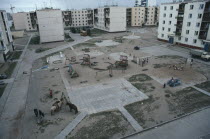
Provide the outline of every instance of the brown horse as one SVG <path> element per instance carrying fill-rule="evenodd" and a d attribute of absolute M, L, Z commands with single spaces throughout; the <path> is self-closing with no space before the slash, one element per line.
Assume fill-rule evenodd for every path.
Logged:
<path fill-rule="evenodd" d="M 77 105 L 75 105 L 71 103 L 67 102 L 66 105 L 68 105 L 70 109 L 70 113 L 72 110 L 72 108 L 75 112 L 76 115 L 78 112 L 78 110 L 76 106 Z"/>

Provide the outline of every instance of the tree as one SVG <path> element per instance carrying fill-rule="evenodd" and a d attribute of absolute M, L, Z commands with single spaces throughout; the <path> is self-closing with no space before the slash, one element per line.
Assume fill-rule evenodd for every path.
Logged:
<path fill-rule="evenodd" d="M 87 35 L 90 36 L 91 36 L 91 30 L 89 28 L 87 31 Z"/>
<path fill-rule="evenodd" d="M 76 29 L 73 27 L 72 29 L 71 27 L 71 32 L 74 33 L 76 33 Z"/>

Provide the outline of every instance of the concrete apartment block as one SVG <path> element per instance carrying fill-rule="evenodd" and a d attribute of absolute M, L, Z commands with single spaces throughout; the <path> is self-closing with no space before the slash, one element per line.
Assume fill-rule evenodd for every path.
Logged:
<path fill-rule="evenodd" d="M 188 47 L 202 49 L 206 46 L 207 48 L 210 44 L 210 26 L 209 28 L 210 22 L 210 1 L 191 1 L 187 2 L 172 3 L 162 4 L 160 7 L 159 27 L 158 30 L 158 37 L 160 40 L 167 41 L 171 43 L 175 43 Z"/>
<path fill-rule="evenodd" d="M 12 42 L 13 42 L 13 41 L 10 29 L 8 20 L 6 11 L 2 10 L 0 10 L 0 62 L 5 62 L 7 58 L 7 55 L 9 51 L 13 51 L 14 49 Z"/>
<path fill-rule="evenodd" d="M 13 16 L 12 14 L 15 28 L 15 30 L 21 30 L 32 31 L 36 31 L 37 29 L 37 21 L 36 12 L 21 12 L 19 13 L 14 13 Z"/>
<path fill-rule="evenodd" d="M 131 26 L 140 26 L 140 28 L 143 24 L 144 26 L 145 20 L 145 7 L 132 7 L 132 13 L 131 22 Z"/>
<path fill-rule="evenodd" d="M 157 25 L 158 21 L 159 9 L 158 7 L 153 6 L 151 7 L 146 7 L 146 11 L 145 24 L 147 26 L 152 26 Z"/>
<path fill-rule="evenodd" d="M 103 7 L 105 8 L 100 8 L 94 9 L 94 28 L 95 28 L 109 32 L 117 32 L 126 31 L 126 8 L 124 7 Z"/>
<path fill-rule="evenodd" d="M 77 10 L 63 11 L 62 13 L 63 15 L 64 27 L 92 27 L 93 25 L 93 10 L 89 9 L 85 9 L 81 10 Z"/>
<path fill-rule="evenodd" d="M 62 14 L 61 10 L 57 9 L 44 9 L 42 10 L 37 10 L 37 14 L 38 26 L 39 30 L 40 38 L 41 43 L 49 42 L 60 41 L 64 41 L 64 34 L 63 21 Z"/>

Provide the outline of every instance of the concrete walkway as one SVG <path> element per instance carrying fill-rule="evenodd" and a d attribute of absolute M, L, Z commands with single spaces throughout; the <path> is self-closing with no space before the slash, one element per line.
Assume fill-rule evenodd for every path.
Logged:
<path fill-rule="evenodd" d="M 55 139 L 66 139 L 66 137 L 79 123 L 86 117 L 88 113 L 86 112 L 81 112 L 72 122 L 67 125 L 67 127 L 65 127 L 65 129 L 61 131 L 61 133 L 56 136 Z"/>
<path fill-rule="evenodd" d="M 29 74 L 32 66 L 31 61 L 24 59 L 28 45 L 32 36 L 31 36 L 28 41 L 27 45 L 26 45 L 22 54 L 20 58 L 21 60 L 16 67 L 16 72 L 14 72 L 15 76 L 15 80 L 11 87 L 11 90 L 8 90 L 9 92 L 4 93 L 9 95 L 3 100 L 1 98 L 1 105 L 4 100 L 5 102 L 2 108 L 3 108 L 3 110 L 0 119 L 0 138 L 18 138 L 18 135 L 20 131 L 21 122 L 21 118 L 24 113 L 25 105 L 27 97 L 28 88 L 30 77 L 29 75 L 23 75 L 23 71 L 27 71 Z"/>
<path fill-rule="evenodd" d="M 30 40 L 32 36 L 31 36 L 28 41 L 28 42 L 25 47 L 18 63 L 13 73 L 12 77 L 16 78 L 15 79 L 13 83 L 7 85 L 7 87 L 5 90 L 3 95 L 0 100 L 0 114 L 1 112 L 0 119 L 0 138 L 5 138 L 3 139 L 12 138 L 21 139 L 21 133 L 23 129 L 21 127 L 22 118 L 24 117 L 25 110 L 27 97 L 28 93 L 28 88 L 30 81 L 31 71 L 33 62 L 37 59 L 45 56 L 49 54 L 63 50 L 79 43 L 82 43 L 92 38 L 88 37 L 81 37 L 81 40 L 77 40 L 73 42 L 63 46 L 52 49 L 49 50 L 39 54 L 32 53 L 28 51 L 27 50 Z M 27 72 L 27 74 L 23 74 L 23 72 Z"/>
<path fill-rule="evenodd" d="M 202 93 L 207 95 L 210 96 L 210 93 L 206 91 L 195 86 L 190 86 L 193 88 L 197 90 Z"/>
<path fill-rule="evenodd" d="M 124 107 L 121 107 L 117 109 L 119 109 L 119 110 L 124 116 L 132 126 L 137 132 L 144 130 L 143 129 L 138 123 L 128 112 Z"/>
<path fill-rule="evenodd" d="M 210 108 L 193 114 L 189 116 L 183 118 L 164 125 L 147 131 L 140 133 L 127 137 L 125 138 L 130 139 L 198 139 L 202 136 L 208 135 L 210 132 L 210 122 L 209 118 L 210 112 Z"/>
<path fill-rule="evenodd" d="M 14 80 L 14 78 L 10 78 L 8 79 L 0 80 L 0 81 L 4 81 L 4 83 L 12 83 Z"/>

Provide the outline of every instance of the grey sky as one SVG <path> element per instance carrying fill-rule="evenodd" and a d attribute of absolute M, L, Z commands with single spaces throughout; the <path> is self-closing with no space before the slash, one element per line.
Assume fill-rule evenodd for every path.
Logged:
<path fill-rule="evenodd" d="M 9 13 L 10 11 L 10 4 L 15 7 L 14 12 L 29 11 L 35 10 L 37 6 L 38 9 L 45 7 L 51 7 L 63 9 L 77 9 L 90 8 L 94 8 L 108 4 L 109 5 L 113 4 L 117 4 L 121 6 L 133 6 L 135 2 L 135 0 L 0 0 L 0 9 L 3 9 L 8 11 Z M 149 1 L 149 5 L 153 5 L 156 4 L 156 0 L 150 0 Z M 158 0 L 157 0 L 159 4 L 161 0 Z M 163 1 L 171 1 L 169 0 L 162 0 Z"/>

